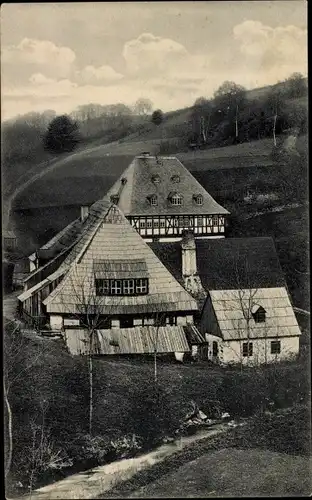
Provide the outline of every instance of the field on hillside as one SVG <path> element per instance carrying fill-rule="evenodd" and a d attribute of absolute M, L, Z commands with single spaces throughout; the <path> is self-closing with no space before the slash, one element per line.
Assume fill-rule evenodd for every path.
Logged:
<path fill-rule="evenodd" d="M 175 498 L 185 498 L 189 497 L 202 498 L 213 497 L 217 498 L 232 497 L 259 497 L 263 496 L 274 497 L 310 495 L 311 489 L 311 462 L 304 457 L 290 456 L 280 453 L 276 453 L 266 450 L 247 450 L 228 448 L 211 452 L 176 469 L 144 487 L 140 488 L 131 494 L 131 498 L 168 498 L 168 496 Z"/>

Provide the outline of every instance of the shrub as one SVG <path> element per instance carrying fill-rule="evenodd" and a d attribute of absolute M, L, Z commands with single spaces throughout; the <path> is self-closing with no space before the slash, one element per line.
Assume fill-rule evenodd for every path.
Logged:
<path fill-rule="evenodd" d="M 305 405 L 296 405 L 286 409 L 280 410 L 273 413 L 267 413 L 256 416 L 248 426 L 242 429 L 238 427 L 236 434 L 236 447 L 246 447 L 250 448 L 257 447 L 266 448 L 272 451 L 284 453 L 310 455 L 311 453 L 311 435 L 310 408 Z"/>

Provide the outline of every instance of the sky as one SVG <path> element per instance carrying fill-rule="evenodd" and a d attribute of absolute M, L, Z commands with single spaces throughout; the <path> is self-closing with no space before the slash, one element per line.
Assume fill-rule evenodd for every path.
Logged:
<path fill-rule="evenodd" d="M 231 80 L 250 89 L 282 81 L 295 71 L 307 75 L 307 1 L 301 0 L 248 1 L 143 2 L 108 2 L 1 4 L 1 98 L 2 120 L 28 112 L 52 109 L 59 113 L 68 113 L 80 105 L 90 103 L 107 104 L 124 103 L 131 106 L 140 97 L 150 98 L 155 108 L 167 111 L 191 106 L 199 96 L 212 97 L 214 91 L 226 80 Z"/>

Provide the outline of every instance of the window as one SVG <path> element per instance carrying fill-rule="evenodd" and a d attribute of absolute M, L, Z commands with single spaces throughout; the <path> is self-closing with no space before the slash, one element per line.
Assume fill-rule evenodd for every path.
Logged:
<path fill-rule="evenodd" d="M 193 198 L 196 204 L 198 205 L 202 205 L 203 203 L 203 197 L 200 193 L 199 195 L 194 195 Z"/>
<path fill-rule="evenodd" d="M 97 279 L 96 282 L 96 295 L 99 296 L 108 295 L 110 291 L 110 285 L 109 280 L 101 279 Z"/>
<path fill-rule="evenodd" d="M 279 341 L 271 341 L 271 354 L 280 354 L 281 350 L 281 342 Z"/>
<path fill-rule="evenodd" d="M 130 295 L 134 294 L 135 287 L 134 284 L 134 280 L 132 279 L 130 280 L 124 280 L 123 285 L 123 294 L 126 295 Z"/>
<path fill-rule="evenodd" d="M 157 195 L 153 195 L 149 197 L 150 203 L 153 206 L 157 206 L 158 202 Z"/>
<path fill-rule="evenodd" d="M 220 225 L 224 225 L 224 217 L 220 217 L 219 219 L 219 223 Z"/>
<path fill-rule="evenodd" d="M 158 184 L 156 183 L 160 183 L 160 176 L 156 174 L 157 175 L 153 175 L 151 179 L 153 183 Z"/>
<path fill-rule="evenodd" d="M 149 220 L 147 222 L 146 228 L 147 226 L 147 229 L 151 229 L 152 227 L 152 222 L 153 221 Z"/>
<path fill-rule="evenodd" d="M 251 357 L 253 354 L 253 346 L 252 342 L 244 342 L 243 345 L 243 357 Z"/>
<path fill-rule="evenodd" d="M 171 181 L 174 183 L 178 183 L 180 182 L 180 178 L 179 175 L 174 175 L 171 177 Z"/>
<path fill-rule="evenodd" d="M 161 228 L 165 228 L 166 227 L 165 220 L 160 220 L 160 226 Z"/>
<path fill-rule="evenodd" d="M 213 341 L 213 354 L 212 352 L 213 357 L 217 357 L 218 355 L 218 343 L 217 341 Z"/>
<path fill-rule="evenodd" d="M 148 285 L 147 279 L 136 279 L 135 281 L 136 293 L 139 294 L 145 294 L 147 293 Z"/>
<path fill-rule="evenodd" d="M 219 220 L 218 216 L 213 216 L 212 220 L 212 224 L 215 226 L 216 225 L 218 225 L 219 221 Z"/>
<path fill-rule="evenodd" d="M 154 229 L 158 229 L 159 227 L 159 221 L 158 220 L 154 220 L 153 223 L 153 225 Z"/>
<path fill-rule="evenodd" d="M 120 328 L 130 328 L 134 326 L 134 324 L 133 317 L 129 317 L 125 316 L 126 317 L 120 318 Z"/>
<path fill-rule="evenodd" d="M 111 203 L 116 204 L 114 205 L 118 204 L 119 200 L 119 195 L 117 194 L 113 195 L 111 195 L 110 199 Z"/>
<path fill-rule="evenodd" d="M 175 194 L 171 196 L 170 199 L 172 205 L 182 205 L 182 198 L 179 194 Z"/>
<path fill-rule="evenodd" d="M 110 279 L 111 280 L 96 279 L 96 296 L 111 295 L 142 295 L 148 293 L 148 278 L 142 278 L 140 279 L 126 279 L 122 280 Z"/>
<path fill-rule="evenodd" d="M 252 307 L 252 315 L 256 323 L 261 323 L 265 322 L 266 318 L 266 312 L 264 308 L 263 307 L 256 304 Z"/>
<path fill-rule="evenodd" d="M 143 229 L 145 228 L 145 221 L 142 221 L 141 219 L 140 224 L 140 228 Z"/>
<path fill-rule="evenodd" d="M 198 217 L 197 220 L 197 224 L 198 226 L 202 226 L 203 224 L 203 217 Z"/>
<path fill-rule="evenodd" d="M 122 293 L 122 281 L 120 280 L 111 280 L 111 294 L 114 295 L 121 295 Z"/>

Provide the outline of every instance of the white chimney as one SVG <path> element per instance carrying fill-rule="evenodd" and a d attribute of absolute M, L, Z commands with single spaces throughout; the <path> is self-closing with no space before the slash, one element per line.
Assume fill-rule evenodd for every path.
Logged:
<path fill-rule="evenodd" d="M 196 247 L 194 235 L 191 231 L 185 231 L 182 240 L 181 244 L 182 252 L 182 272 L 183 278 L 190 276 L 197 275 Z"/>
<path fill-rule="evenodd" d="M 195 298 L 202 298 L 202 299 L 206 297 L 206 292 L 203 287 L 199 276 L 197 270 L 196 245 L 194 236 L 193 232 L 189 231 L 184 231 L 182 240 L 181 244 L 182 256 L 182 274 L 186 290 L 190 292 Z"/>
<path fill-rule="evenodd" d="M 89 207 L 87 206 L 81 206 L 81 220 L 83 223 L 88 216 L 89 214 Z"/>

